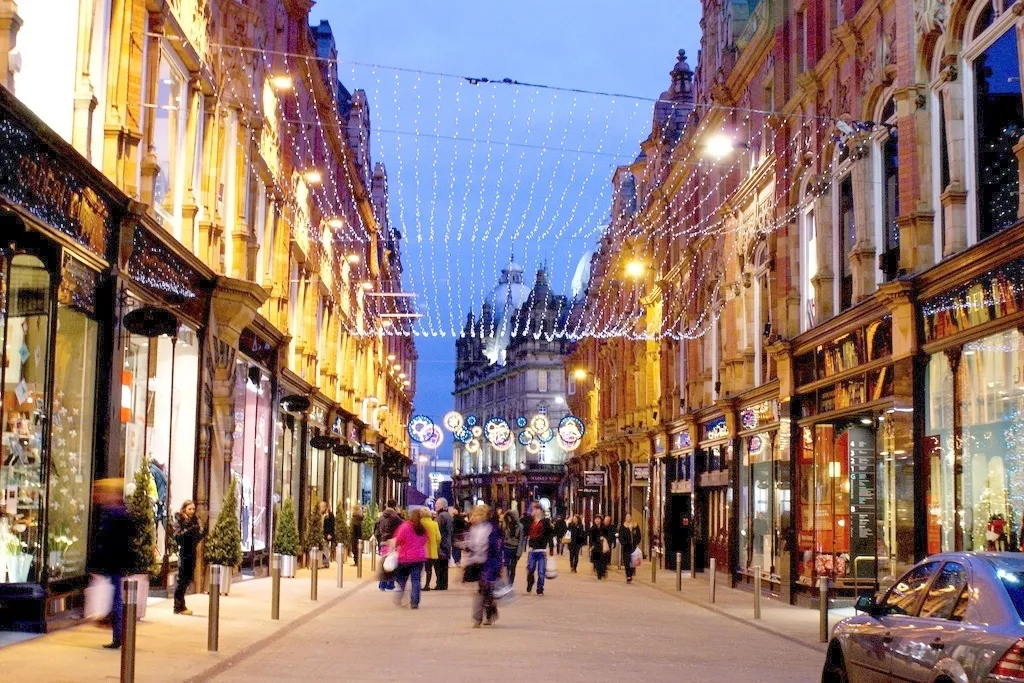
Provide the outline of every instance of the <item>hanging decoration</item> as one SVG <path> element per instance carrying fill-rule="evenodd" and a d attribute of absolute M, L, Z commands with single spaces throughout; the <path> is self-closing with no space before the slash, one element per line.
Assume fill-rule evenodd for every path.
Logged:
<path fill-rule="evenodd" d="M 408 424 L 408 433 L 411 439 L 416 443 L 423 444 L 426 439 L 430 437 L 435 427 L 434 423 L 428 416 L 420 414 L 412 417 Z"/>

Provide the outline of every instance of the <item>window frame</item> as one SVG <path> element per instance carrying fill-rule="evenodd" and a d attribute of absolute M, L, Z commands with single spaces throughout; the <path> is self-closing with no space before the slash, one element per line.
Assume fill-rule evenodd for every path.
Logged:
<path fill-rule="evenodd" d="M 158 82 L 153 84 L 154 101 L 149 105 L 155 109 L 150 140 L 154 148 L 157 131 L 161 127 L 159 123 L 159 110 L 164 109 L 168 111 L 167 124 L 169 129 L 168 141 L 168 188 L 163 198 L 158 202 L 154 186 L 153 209 L 162 220 L 171 226 L 171 231 L 175 238 L 180 240 L 182 236 L 183 208 L 186 176 L 194 177 L 196 163 L 190 174 L 185 167 L 188 157 L 187 150 L 187 130 L 189 111 L 189 71 L 166 38 L 162 38 L 160 42 L 156 75 Z M 177 107 L 173 110 L 160 104 L 160 95 L 164 65 L 168 68 L 170 80 L 179 79 L 181 87 Z M 170 197 L 170 211 L 165 207 Z"/>
<path fill-rule="evenodd" d="M 888 125 L 895 127 L 898 120 L 897 106 L 892 91 L 888 91 L 879 100 L 875 120 L 887 125 L 878 125 L 872 137 L 872 175 L 878 181 L 873 183 L 873 237 L 876 249 L 875 280 L 876 287 L 882 283 L 896 279 L 899 275 L 898 263 L 896 271 L 890 279 L 882 266 L 884 258 L 888 251 L 886 247 L 886 237 L 888 229 L 888 194 L 886 186 L 886 146 L 893 138 L 893 132 Z M 897 204 L 896 215 L 892 217 L 894 222 L 899 217 L 899 155 L 897 146 L 896 165 L 896 192 Z M 893 104 L 893 114 L 886 118 L 882 118 L 890 102 Z M 899 240 L 893 248 L 899 253 Z M 898 128 L 895 132 L 898 146 Z"/>
<path fill-rule="evenodd" d="M 852 293 L 849 307 L 843 308 L 842 301 L 842 286 L 844 277 L 847 273 L 852 277 L 852 271 L 847 263 L 849 252 L 855 244 L 844 245 L 845 237 L 841 206 L 842 202 L 842 188 L 845 181 L 850 181 L 853 219 L 854 223 L 854 231 L 856 235 L 856 212 L 853 188 L 853 175 L 852 162 L 848 156 L 840 165 L 832 180 L 832 238 L 833 278 L 833 317 L 853 307 L 854 303 Z M 843 245 L 847 251 L 843 253 Z"/>
<path fill-rule="evenodd" d="M 813 278 L 817 275 L 819 267 L 817 255 L 817 223 L 814 203 L 816 199 L 810 189 L 809 179 L 805 183 L 803 194 L 806 205 L 800 213 L 800 262 L 802 271 L 800 275 L 801 310 L 800 315 L 800 331 L 804 332 L 815 326 L 817 296 L 814 287 Z M 813 269 L 809 265 L 813 257 Z"/>
<path fill-rule="evenodd" d="M 756 247 L 754 254 L 753 292 L 754 346 L 754 384 L 756 388 L 770 381 L 769 377 L 771 361 L 767 356 L 764 317 L 767 316 L 767 324 L 774 328 L 771 312 L 771 305 L 772 297 L 770 275 L 770 262 L 767 243 L 763 241 Z M 762 301 L 762 280 L 767 291 L 768 302 Z"/>

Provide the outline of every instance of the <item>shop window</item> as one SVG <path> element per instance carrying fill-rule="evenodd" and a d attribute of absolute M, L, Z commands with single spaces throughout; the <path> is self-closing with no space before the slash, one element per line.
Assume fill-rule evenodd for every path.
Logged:
<path fill-rule="evenodd" d="M 884 133 L 880 146 L 882 175 L 879 232 L 876 236 L 879 249 L 879 269 L 882 281 L 889 281 L 898 277 L 900 256 L 899 229 L 896 221 L 899 215 L 899 176 L 898 133 L 896 126 L 896 109 L 894 100 L 890 98 L 883 109 L 880 120 L 889 126 L 881 126 Z"/>
<path fill-rule="evenodd" d="M 815 291 L 813 279 L 817 274 L 818 268 L 817 260 L 818 254 L 813 197 L 810 193 L 805 193 L 806 210 L 801 215 L 801 299 L 801 331 L 809 330 L 815 325 L 816 319 Z"/>
<path fill-rule="evenodd" d="M 851 175 L 847 175 L 838 182 L 838 213 L 836 225 L 836 254 L 837 266 L 835 272 L 837 273 L 836 284 L 838 288 L 837 312 L 841 312 L 851 308 L 853 301 L 853 277 L 850 260 L 850 253 L 856 242 L 855 217 L 852 179 Z"/>
<path fill-rule="evenodd" d="M 773 364 L 767 350 L 768 342 L 773 333 L 772 317 L 771 313 L 772 303 L 770 281 L 770 268 L 767 245 L 762 243 L 755 254 L 754 265 L 754 319 L 755 327 L 753 331 L 755 352 L 754 363 L 755 386 L 759 386 L 771 380 L 775 375 Z"/>
<path fill-rule="evenodd" d="M 231 475 L 236 480 L 240 494 L 239 511 L 243 553 L 247 564 L 253 566 L 260 561 L 268 542 L 267 496 L 269 487 L 271 402 L 272 396 L 270 379 L 259 367 L 237 359 L 235 372 L 234 421 Z"/>
<path fill-rule="evenodd" d="M 162 49 L 159 54 L 160 63 L 158 72 L 154 108 L 152 143 L 158 167 L 154 188 L 153 202 L 158 214 L 171 225 L 174 237 L 181 238 L 181 210 L 185 179 L 189 174 L 185 166 L 185 134 L 188 105 L 187 81 L 180 63 L 168 49 Z"/>
<path fill-rule="evenodd" d="M 148 467 L 153 481 L 153 487 L 150 492 L 156 520 L 158 554 L 169 553 L 168 524 L 182 503 L 193 498 L 199 358 L 198 337 L 192 329 L 181 326 L 176 341 L 166 337 L 149 338 L 137 335 L 128 335 L 121 378 L 121 422 L 124 471 L 126 492 L 133 491 L 135 474 L 143 467 Z"/>
<path fill-rule="evenodd" d="M 1024 107 L 1022 103 L 1019 60 L 1016 29 L 1009 28 L 991 42 L 989 46 L 974 59 L 970 66 L 970 72 L 973 77 L 973 99 L 975 162 L 977 233 L 978 239 L 985 239 L 1017 222 L 1018 208 L 1018 163 L 1013 148 L 1024 131 Z"/>
<path fill-rule="evenodd" d="M 1015 328 L 964 345 L 958 355 L 935 354 L 931 357 L 926 375 L 926 447 L 929 458 L 929 506 L 937 504 L 938 512 L 929 514 L 929 548 L 941 545 L 941 550 L 1008 550 L 1012 547 L 1011 537 L 1021 528 L 1024 503 L 1024 336 Z M 953 475 L 959 442 L 962 466 L 961 491 L 956 491 Z M 962 510 L 958 533 L 955 512 Z"/>

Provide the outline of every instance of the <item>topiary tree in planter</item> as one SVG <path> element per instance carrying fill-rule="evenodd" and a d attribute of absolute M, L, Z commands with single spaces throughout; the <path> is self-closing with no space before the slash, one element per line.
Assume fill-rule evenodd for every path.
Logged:
<path fill-rule="evenodd" d="M 373 504 L 364 516 L 362 526 L 362 540 L 368 540 L 374 533 L 375 525 L 380 514 L 380 510 L 376 504 Z"/>
<path fill-rule="evenodd" d="M 347 550 L 350 546 L 350 526 L 351 522 L 349 512 L 344 505 L 343 500 L 339 499 L 335 508 L 335 533 L 334 544 L 342 543 Z"/>
<path fill-rule="evenodd" d="M 228 569 L 226 577 L 223 572 L 221 578 L 221 592 L 227 594 L 225 587 L 230 586 L 230 574 L 232 569 L 240 564 L 242 557 L 240 524 L 237 515 L 238 497 L 236 481 L 233 476 L 224 498 L 213 529 L 206 540 L 204 548 L 204 561 L 210 565 L 220 565 Z"/>
<path fill-rule="evenodd" d="M 303 551 L 304 555 L 308 556 L 310 549 L 316 547 L 322 549 L 323 543 L 323 526 L 319 511 L 319 498 L 314 494 L 311 498 L 306 520 L 304 527 L 303 546 Z"/>
<path fill-rule="evenodd" d="M 274 553 L 282 556 L 281 577 L 295 577 L 295 560 L 300 551 L 300 547 L 296 516 L 293 502 L 291 498 L 286 498 L 283 503 L 277 523 L 274 539 Z"/>
<path fill-rule="evenodd" d="M 134 475 L 134 490 L 128 500 L 126 506 L 133 533 L 130 545 L 132 553 L 132 565 L 129 569 L 132 574 L 144 574 L 148 576 L 155 570 L 160 571 L 156 559 L 156 529 L 153 503 L 149 496 L 149 491 L 152 484 L 151 474 L 148 464 L 144 463 Z"/>

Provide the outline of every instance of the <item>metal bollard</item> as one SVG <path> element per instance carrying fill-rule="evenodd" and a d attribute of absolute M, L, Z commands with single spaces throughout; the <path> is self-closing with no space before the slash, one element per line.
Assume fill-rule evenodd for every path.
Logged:
<path fill-rule="evenodd" d="M 819 591 L 819 642 L 824 643 L 828 642 L 829 636 L 829 617 L 828 613 L 829 599 L 829 577 L 819 577 L 818 583 Z"/>
<path fill-rule="evenodd" d="M 716 599 L 716 558 L 710 558 L 709 565 L 709 599 L 712 604 L 714 604 Z"/>
<path fill-rule="evenodd" d="M 675 555 L 676 563 L 676 588 L 677 592 L 681 592 L 682 588 L 682 553 L 677 551 Z"/>
<path fill-rule="evenodd" d="M 120 679 L 121 683 L 133 683 L 135 679 L 136 622 L 137 617 L 138 583 L 137 579 L 125 579 L 123 584 L 124 592 L 123 632 L 121 636 L 121 666 Z"/>
<path fill-rule="evenodd" d="M 363 563 L 362 559 L 363 553 L 363 545 L 364 541 L 360 539 L 358 543 L 356 559 L 357 569 L 357 578 L 362 578 L 363 570 Z"/>
<path fill-rule="evenodd" d="M 280 616 L 281 560 L 281 554 L 275 553 L 272 559 L 272 593 L 271 616 L 271 620 L 279 620 Z"/>
<path fill-rule="evenodd" d="M 311 547 L 310 552 L 311 582 L 310 591 L 310 601 L 318 601 L 318 572 L 320 557 L 320 552 L 318 547 Z"/>
<path fill-rule="evenodd" d="M 652 584 L 656 582 L 657 567 L 658 555 L 658 548 L 652 548 L 651 559 L 651 580 Z"/>
<path fill-rule="evenodd" d="M 693 535 L 691 532 L 691 538 L 689 547 L 690 555 L 690 578 L 695 580 L 696 576 L 695 551 L 695 543 L 693 539 Z"/>
<path fill-rule="evenodd" d="M 208 638 L 208 643 L 207 647 L 208 651 L 218 651 L 219 641 L 219 606 L 221 574 L 222 568 L 220 565 L 211 565 L 210 570 L 209 597 Z"/>
<path fill-rule="evenodd" d="M 338 543 L 336 548 L 337 570 L 337 577 L 336 581 L 339 588 L 343 587 L 344 575 L 344 568 L 346 560 L 346 550 L 343 543 Z"/>
<path fill-rule="evenodd" d="M 375 540 L 370 544 L 371 564 L 371 571 L 376 572 L 377 557 L 379 548 L 379 543 Z"/>
<path fill-rule="evenodd" d="M 754 619 L 757 620 L 761 619 L 761 566 L 754 566 Z"/>

